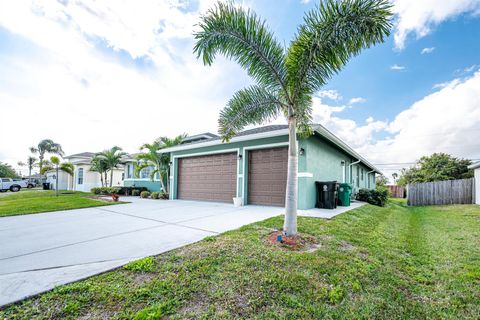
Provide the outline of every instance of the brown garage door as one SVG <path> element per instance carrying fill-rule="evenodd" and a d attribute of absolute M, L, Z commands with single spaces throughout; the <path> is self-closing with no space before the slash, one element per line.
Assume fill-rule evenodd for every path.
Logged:
<path fill-rule="evenodd" d="M 278 148 L 255 150 L 249 152 L 248 173 L 248 203 L 252 204 L 276 206 L 283 206 L 285 203 L 288 151 L 287 147 Z"/>
<path fill-rule="evenodd" d="M 228 153 L 224 154 L 212 155 L 183 158 L 178 159 L 178 185 L 177 190 L 179 199 L 227 202 L 233 202 L 232 198 L 236 196 L 236 183 L 237 161 L 236 153 Z"/>

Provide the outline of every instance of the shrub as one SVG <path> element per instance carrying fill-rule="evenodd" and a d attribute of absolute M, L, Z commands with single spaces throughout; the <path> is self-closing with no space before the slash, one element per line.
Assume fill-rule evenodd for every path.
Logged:
<path fill-rule="evenodd" d="M 133 189 L 131 193 L 132 196 L 139 196 L 140 194 L 140 190 L 136 189 Z"/>
<path fill-rule="evenodd" d="M 97 195 L 107 195 L 118 194 L 120 188 L 116 187 L 96 187 L 98 188 L 93 188 L 92 187 L 91 192 Z"/>
<path fill-rule="evenodd" d="M 151 194 L 151 198 L 154 199 L 159 199 L 160 197 L 160 193 L 158 192 L 152 192 Z"/>
<path fill-rule="evenodd" d="M 143 198 L 149 198 L 151 194 L 149 191 L 143 191 L 140 193 L 140 197 Z"/>
<path fill-rule="evenodd" d="M 124 186 L 123 186 L 119 187 L 116 187 L 119 189 L 118 194 L 127 196 L 129 195 L 133 195 L 133 190 L 138 190 L 139 192 L 139 193 L 143 191 L 147 191 L 149 190 L 145 187 Z M 138 197 L 138 194 L 137 195 Z"/>
<path fill-rule="evenodd" d="M 361 188 L 357 194 L 356 199 L 360 201 L 368 202 L 370 204 L 380 206 L 384 206 L 388 198 L 388 189 L 379 187 L 377 190 L 362 189 Z"/>
<path fill-rule="evenodd" d="M 168 200 L 169 198 L 169 193 L 168 193 L 164 191 L 163 190 L 160 194 L 160 199 Z"/>

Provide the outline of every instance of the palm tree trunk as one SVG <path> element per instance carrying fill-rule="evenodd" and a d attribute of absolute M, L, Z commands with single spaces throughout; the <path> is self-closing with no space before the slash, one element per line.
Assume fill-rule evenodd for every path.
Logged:
<path fill-rule="evenodd" d="M 164 181 L 164 177 L 163 174 L 159 172 L 159 176 L 160 184 L 162 192 L 166 192 L 165 185 L 163 179 Z"/>
<path fill-rule="evenodd" d="M 288 160 L 288 164 L 287 179 L 285 212 L 284 231 L 287 236 L 292 236 L 297 234 L 297 212 L 298 190 L 298 159 L 296 135 L 296 118 L 290 114 L 294 112 L 290 112 L 288 123 L 289 127 L 289 137 Z"/>
<path fill-rule="evenodd" d="M 112 187 L 113 181 L 113 167 L 110 171 L 110 187 Z"/>
<path fill-rule="evenodd" d="M 42 178 L 43 172 L 42 174 L 43 164 L 43 158 L 44 158 L 42 154 L 39 154 L 39 168 L 40 178 Z M 43 182 L 43 179 L 42 180 Z"/>
<path fill-rule="evenodd" d="M 56 169 L 56 195 L 58 198 L 58 188 L 59 172 L 59 168 L 57 164 Z"/>
<path fill-rule="evenodd" d="M 101 184 L 102 187 L 104 187 L 104 183 L 103 174 L 104 173 L 100 172 Z"/>
<path fill-rule="evenodd" d="M 106 170 L 104 173 L 105 187 L 107 187 L 108 173 Z"/>

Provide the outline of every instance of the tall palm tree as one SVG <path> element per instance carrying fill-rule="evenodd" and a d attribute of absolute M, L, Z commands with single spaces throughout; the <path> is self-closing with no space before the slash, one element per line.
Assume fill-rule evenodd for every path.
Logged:
<path fill-rule="evenodd" d="M 382 42 L 389 36 L 391 27 L 391 6 L 387 0 L 324 0 L 318 6 L 307 13 L 294 38 L 287 49 L 276 39 L 264 21 L 251 11 L 235 6 L 231 3 L 218 3 L 203 16 L 199 25 L 200 31 L 194 34 L 196 41 L 194 51 L 205 65 L 211 65 L 218 53 L 239 63 L 257 83 L 234 94 L 220 114 L 219 121 L 219 131 L 226 142 L 246 126 L 252 124 L 259 124 L 276 118 L 281 115 L 287 118 L 289 130 L 289 142 L 286 199 L 286 211 L 284 230 L 287 235 L 295 235 L 297 231 L 297 201 L 298 185 L 297 176 L 298 166 L 297 145 L 296 141 L 297 135 L 308 136 L 312 131 L 310 125 L 312 118 L 312 97 L 333 75 L 337 74 L 350 58 L 360 53 L 363 49 Z"/>
<path fill-rule="evenodd" d="M 150 178 L 153 182 L 155 176 L 158 174 L 160 182 L 160 189 L 169 194 L 169 187 L 170 153 L 161 153 L 161 149 L 171 147 L 179 144 L 184 140 L 187 135 L 185 133 L 174 138 L 162 137 L 158 138 L 151 144 L 145 144 L 141 146 L 140 150 L 145 151 L 137 156 L 136 174 L 137 176 L 141 170 L 148 167 L 153 167 L 153 169 L 150 173 Z"/>
<path fill-rule="evenodd" d="M 55 192 L 57 197 L 58 195 L 58 188 L 59 172 L 60 170 L 67 173 L 71 176 L 73 177 L 74 173 L 74 166 L 72 163 L 66 162 L 61 163 L 60 158 L 56 156 L 52 156 L 48 165 L 42 167 L 43 173 L 41 174 L 43 174 L 48 171 L 55 169 L 56 171 L 56 184 L 55 188 L 56 192 Z"/>
<path fill-rule="evenodd" d="M 121 147 L 115 146 L 110 149 L 106 150 L 105 150 L 99 153 L 97 153 L 97 156 L 104 161 L 107 167 L 110 172 L 110 187 L 112 187 L 113 181 L 113 170 L 119 167 L 120 164 L 122 164 L 122 158 L 128 154 L 124 152 L 123 152 Z"/>
<path fill-rule="evenodd" d="M 40 141 L 36 147 L 32 147 L 31 146 L 30 151 L 35 154 L 38 154 L 39 160 L 39 168 L 41 175 L 42 173 L 44 164 L 44 158 L 46 153 L 56 154 L 61 156 L 65 155 L 60 144 L 56 143 L 50 139 L 45 139 Z"/>

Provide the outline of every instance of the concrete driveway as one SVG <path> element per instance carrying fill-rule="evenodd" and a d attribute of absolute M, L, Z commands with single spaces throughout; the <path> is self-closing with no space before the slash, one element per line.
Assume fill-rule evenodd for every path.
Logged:
<path fill-rule="evenodd" d="M 32 295 L 49 290 L 58 285 L 78 280 L 115 268 L 135 259 L 158 254 L 198 241 L 207 236 L 215 235 L 251 223 L 282 214 L 283 208 L 252 206 L 236 208 L 229 204 L 183 201 L 166 201 L 131 198 L 132 203 L 112 206 L 64 211 L 0 218 L 0 305 L 11 303 Z"/>

